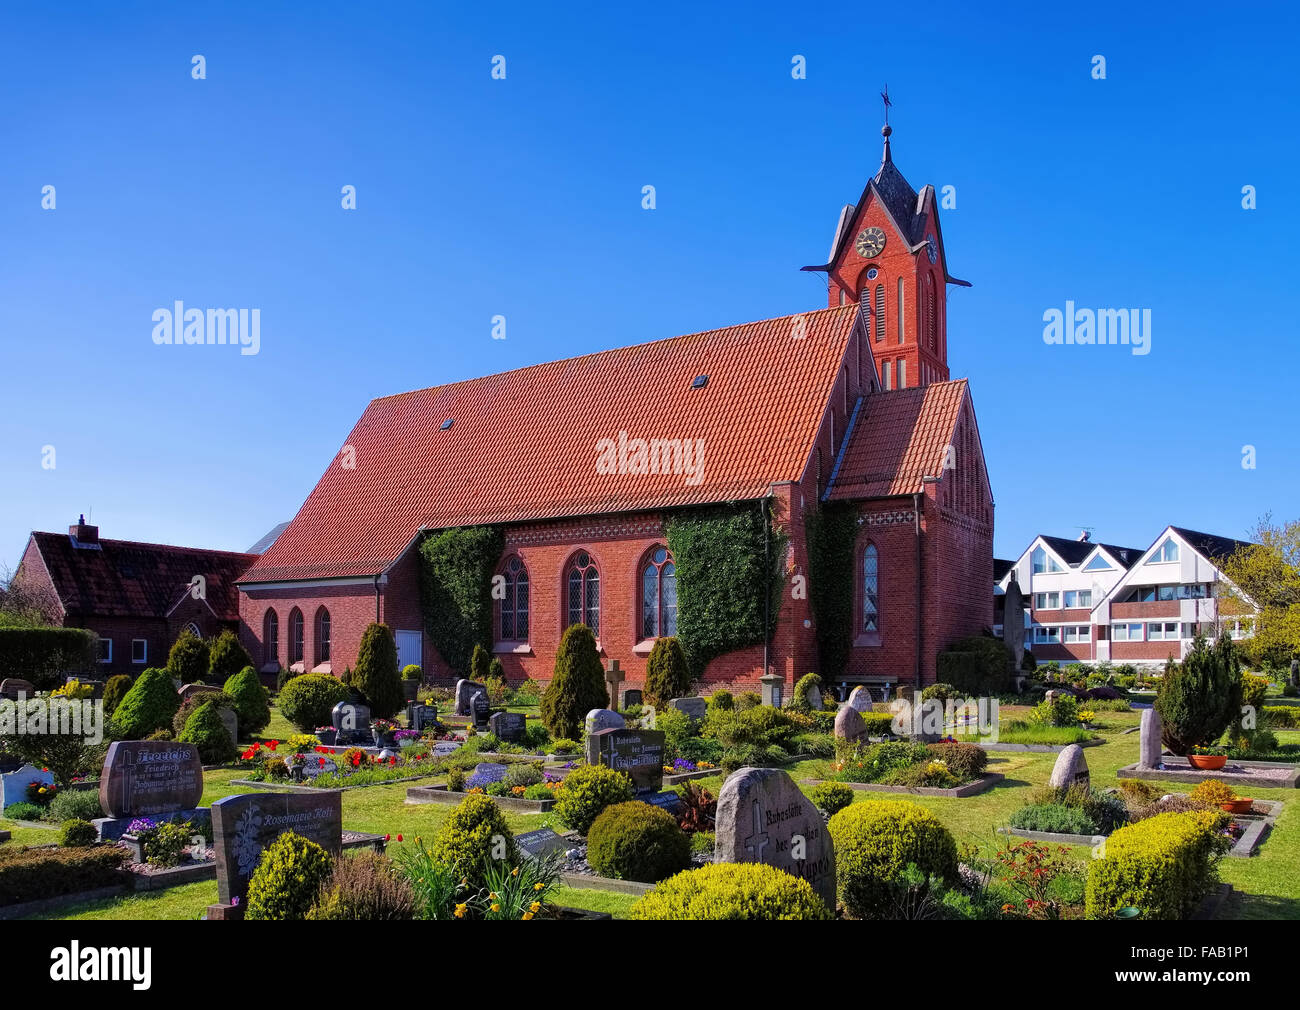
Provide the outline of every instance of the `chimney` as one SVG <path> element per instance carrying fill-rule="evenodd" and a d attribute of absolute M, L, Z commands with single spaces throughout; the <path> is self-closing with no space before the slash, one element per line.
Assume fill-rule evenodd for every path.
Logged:
<path fill-rule="evenodd" d="M 1090 542 L 1090 531 L 1083 528 L 1077 538 L 1077 542 Z"/>
<path fill-rule="evenodd" d="M 99 527 L 86 524 L 84 514 L 79 516 L 78 523 L 69 527 L 69 536 L 79 543 L 84 544 L 97 544 L 99 539 Z"/>

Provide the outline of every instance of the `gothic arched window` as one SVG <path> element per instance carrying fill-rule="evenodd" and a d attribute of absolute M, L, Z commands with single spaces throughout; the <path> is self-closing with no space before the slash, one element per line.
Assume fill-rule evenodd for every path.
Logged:
<path fill-rule="evenodd" d="M 879 633 L 879 573 L 878 552 L 874 544 L 868 544 L 864 552 L 862 574 L 863 584 L 863 609 L 862 630 L 866 633 Z"/>
<path fill-rule="evenodd" d="M 594 562 L 586 551 L 579 551 L 570 563 L 567 578 L 567 605 L 568 625 L 585 623 L 595 636 L 599 637 L 600 599 L 600 583 L 598 570 Z"/>
<path fill-rule="evenodd" d="M 302 663 L 304 647 L 304 624 L 302 612 L 296 606 L 292 611 L 290 617 L 289 664 Z"/>
<path fill-rule="evenodd" d="M 502 573 L 505 579 L 505 593 L 500 605 L 500 639 L 504 641 L 527 641 L 529 636 L 529 578 L 527 568 L 517 555 L 508 560 Z"/>
<path fill-rule="evenodd" d="M 330 640 L 331 620 L 329 612 L 325 607 L 321 606 L 316 613 L 315 622 L 315 642 L 316 666 L 330 662 Z"/>
<path fill-rule="evenodd" d="M 272 607 L 266 613 L 264 619 L 264 631 L 263 640 L 264 664 L 278 663 L 278 615 Z"/>
<path fill-rule="evenodd" d="M 642 569 L 642 583 L 641 587 L 642 607 L 641 638 L 669 637 L 676 635 L 676 622 L 677 604 L 675 565 L 666 548 L 658 547 L 651 553 Z"/>

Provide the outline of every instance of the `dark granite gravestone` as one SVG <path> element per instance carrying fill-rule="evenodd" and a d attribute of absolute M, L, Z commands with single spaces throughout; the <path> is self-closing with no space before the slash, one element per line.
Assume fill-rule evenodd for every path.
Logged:
<path fill-rule="evenodd" d="M 491 733 L 498 737 L 501 741 L 515 743 L 524 739 L 526 728 L 526 718 L 522 713 L 498 712 L 490 716 L 488 721 Z"/>
<path fill-rule="evenodd" d="M 426 704 L 413 704 L 407 707 L 408 728 L 417 731 L 422 731 L 437 724 L 437 706 Z"/>
<path fill-rule="evenodd" d="M 516 835 L 515 840 L 519 848 L 525 855 L 535 857 L 541 856 L 554 852 L 562 852 L 571 847 L 573 842 L 549 828 L 545 828 Z"/>
<path fill-rule="evenodd" d="M 342 792 L 322 791 L 317 794 L 293 793 L 255 793 L 226 797 L 211 806 L 219 897 L 223 906 L 245 897 L 249 881 L 265 848 L 282 833 L 293 832 L 320 845 L 330 853 L 337 854 L 342 850 Z"/>
<path fill-rule="evenodd" d="M 630 776 L 637 794 L 656 792 L 662 788 L 664 743 L 665 735 L 662 731 L 625 728 L 615 728 L 601 731 L 594 734 L 596 742 L 595 749 L 599 763 Z"/>
<path fill-rule="evenodd" d="M 700 697 L 675 698 L 669 701 L 669 707 L 685 713 L 693 722 L 702 721 L 707 714 L 707 701 Z"/>
<path fill-rule="evenodd" d="M 182 704 L 190 698 L 196 695 L 203 694 L 218 694 L 222 693 L 221 688 L 195 683 L 183 685 L 178 691 Z"/>
<path fill-rule="evenodd" d="M 36 698 L 36 690 L 33 684 L 20 678 L 7 678 L 0 682 L 0 697 L 16 701 L 22 698 Z"/>
<path fill-rule="evenodd" d="M 622 711 L 634 706 L 641 706 L 645 703 L 642 689 L 626 688 L 620 691 L 619 700 L 619 710 Z"/>
<path fill-rule="evenodd" d="M 776 867 L 807 881 L 831 910 L 836 905 L 836 879 L 834 846 L 820 812 L 806 797 L 787 773 L 778 769 L 748 767 L 740 769 L 727 778 L 720 791 L 717 808 L 715 862 L 759 862 Z"/>
<path fill-rule="evenodd" d="M 471 713 L 474 727 L 479 730 L 483 730 L 488 727 L 490 714 L 490 703 L 485 691 L 479 691 L 471 698 Z"/>
<path fill-rule="evenodd" d="M 368 746 L 372 743 L 371 714 L 368 706 L 348 701 L 337 703 L 331 714 L 331 721 L 336 733 L 335 743 L 340 746 L 353 745 Z"/>
<path fill-rule="evenodd" d="M 455 703 L 454 714 L 458 716 L 468 716 L 472 715 L 471 701 L 475 693 L 486 690 L 485 685 L 466 679 L 459 679 L 455 687 Z"/>
<path fill-rule="evenodd" d="M 102 808 L 108 817 L 123 819 L 170 813 L 195 808 L 203 793 L 203 771 L 197 745 L 165 741 L 119 741 L 110 744 L 101 773 L 99 795 Z"/>

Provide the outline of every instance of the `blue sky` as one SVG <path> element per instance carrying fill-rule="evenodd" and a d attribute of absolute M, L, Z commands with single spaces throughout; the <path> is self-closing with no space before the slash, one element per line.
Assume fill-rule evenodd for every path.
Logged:
<path fill-rule="evenodd" d="M 841 204 L 854 201 L 879 162 L 880 86 L 891 88 L 894 159 L 913 185 L 956 186 L 957 207 L 942 214 L 950 270 L 975 286 L 950 290 L 948 331 L 951 374 L 970 377 L 997 505 L 995 553 L 1014 557 L 1037 531 L 1069 536 L 1088 525 L 1105 541 L 1144 547 L 1166 523 L 1241 536 L 1263 512 L 1297 515 L 1296 320 L 1291 306 L 1296 148 L 1295 15 L 1265 4 L 1240 14 L 1181 4 L 1176 18 L 1132 5 L 1091 4 L 1083 14 L 1015 4 L 978 14 L 963 4 L 824 12 L 793 4 L 564 6 L 529 4 L 201 5 L 124 4 L 9 10 L 0 51 L 0 325 L 0 562 L 14 566 L 30 529 L 62 529 L 84 511 L 111 537 L 241 550 L 297 510 L 370 398 L 570 355 L 825 306 L 823 281 L 797 268 L 823 260 Z M 181 298 L 190 306 L 260 308 L 261 350 L 154 346 L 151 313 Z M 1044 344 L 1044 311 L 1075 305 L 1152 310 L 1152 352 Z M 641 186 L 656 186 L 657 210 L 641 210 Z M 357 187 L 357 210 L 340 208 L 341 186 Z M 507 80 L 490 79 L 493 55 L 506 56 Z M 507 316 L 507 340 L 490 338 L 495 314 Z M 807 79 L 791 79 L 793 55 L 807 57 Z M 192 55 L 206 57 L 207 79 L 191 79 Z M 1258 209 L 1242 209 L 1242 186 L 1256 186 Z M 56 186 L 56 210 L 40 207 L 45 185 Z M 1090 76 L 1095 54 L 1106 57 L 1106 80 Z M 1256 469 L 1242 469 L 1244 445 L 1256 447 Z M 44 445 L 55 446 L 55 469 L 41 467 Z"/>

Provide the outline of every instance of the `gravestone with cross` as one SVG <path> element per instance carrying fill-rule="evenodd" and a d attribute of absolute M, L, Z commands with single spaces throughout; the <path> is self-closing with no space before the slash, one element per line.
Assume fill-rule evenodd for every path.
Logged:
<path fill-rule="evenodd" d="M 719 794 L 716 819 L 715 862 L 757 862 L 776 867 L 807 881 L 831 910 L 835 908 L 836 896 L 835 852 L 828 831 L 820 813 L 785 771 L 767 768 L 742 768 L 727 778 Z"/>
<path fill-rule="evenodd" d="M 612 659 L 605 671 L 605 679 L 610 709 L 617 709 L 619 705 L 620 684 L 625 679 L 625 673 L 620 667 L 618 659 Z"/>

